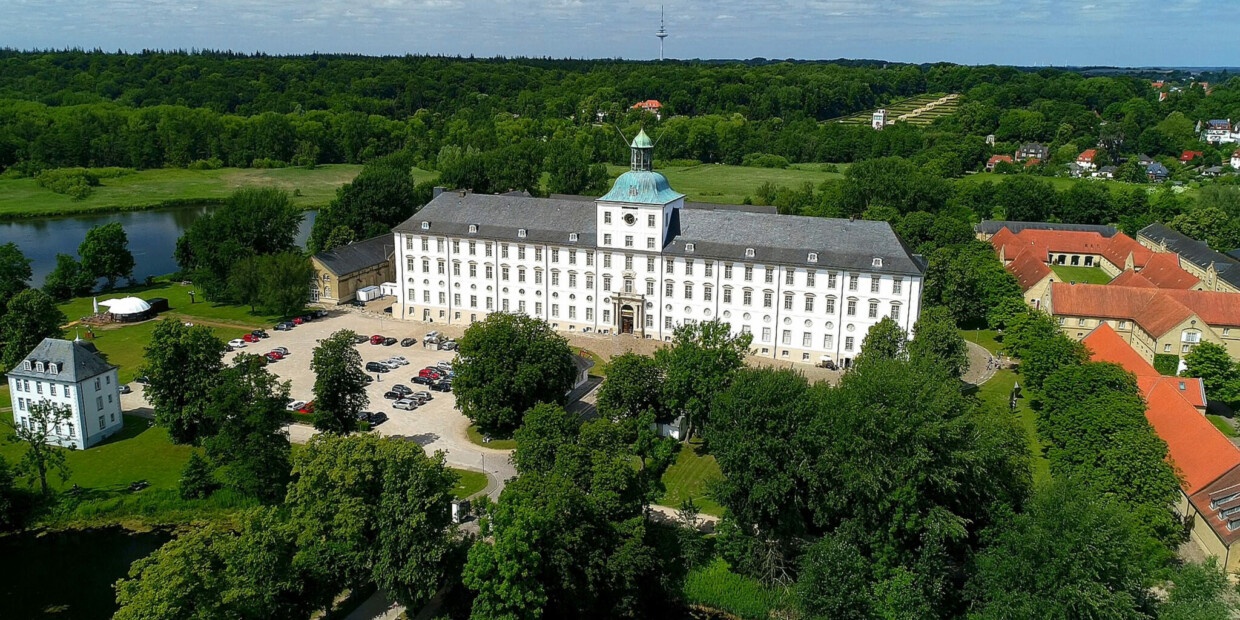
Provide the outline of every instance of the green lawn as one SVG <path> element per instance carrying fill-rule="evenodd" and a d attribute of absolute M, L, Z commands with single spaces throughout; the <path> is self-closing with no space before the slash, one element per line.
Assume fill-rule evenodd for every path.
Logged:
<path fill-rule="evenodd" d="M 753 620 L 787 616 L 775 612 L 786 610 L 789 592 L 765 586 L 754 579 L 733 573 L 724 560 L 717 558 L 709 564 L 693 569 L 686 577 L 683 589 L 685 602 L 722 611 L 747 620 Z"/>
<path fill-rule="evenodd" d="M 1025 431 L 1028 446 L 1033 457 L 1032 462 L 1034 483 L 1039 484 L 1050 480 L 1049 462 L 1045 454 L 1045 446 L 1037 436 L 1035 421 L 1035 412 L 1028 406 L 1029 395 L 1027 389 L 1022 389 L 1023 398 L 1017 400 L 1017 412 L 1019 424 Z M 1017 381 L 1017 375 L 1012 370 L 998 370 L 991 379 L 979 387 L 977 394 L 981 401 L 1005 412 L 1009 410 L 1009 396 L 1013 386 Z"/>
<path fill-rule="evenodd" d="M 1075 183 L 1101 183 L 1107 185 L 1112 192 L 1134 187 L 1144 187 L 1152 193 L 1162 186 L 1153 184 L 1145 185 L 1138 185 L 1115 180 L 1061 177 L 1042 177 L 1037 178 L 1048 180 L 1057 191 L 1064 191 L 1070 189 Z M 968 182 L 978 182 L 989 181 L 996 184 L 1005 182 L 1018 175 L 982 172 L 976 174 L 966 175 L 960 180 Z M 1187 196 L 1196 194 L 1198 190 L 1194 187 L 1185 187 L 1181 195 Z"/>
<path fill-rule="evenodd" d="M 998 340 L 999 333 L 995 330 L 984 329 L 980 330 L 967 330 L 963 329 L 959 332 L 967 340 L 978 344 L 994 354 L 999 354 L 1002 344 Z"/>
<path fill-rule="evenodd" d="M 204 301 L 200 290 L 192 286 L 186 286 L 162 279 L 149 286 L 141 285 L 73 299 L 58 306 L 71 322 L 93 313 L 93 299 L 104 300 L 129 296 L 134 296 L 146 299 L 160 297 L 168 299 L 170 311 L 160 316 L 174 316 L 192 322 L 196 320 L 234 324 L 240 327 L 256 328 L 261 327 L 269 328 L 282 317 L 260 313 L 252 313 L 248 307 L 228 304 L 221 304 Z M 190 303 L 189 291 L 196 292 L 196 303 Z"/>
<path fill-rule="evenodd" d="M 144 351 L 158 322 L 149 321 L 144 323 L 119 328 L 94 330 L 95 337 L 91 340 L 110 363 L 119 366 L 119 379 L 123 384 L 132 381 L 143 360 Z M 249 330 L 239 328 L 212 327 L 217 337 L 225 341 L 240 337 Z M 71 329 L 68 337 L 75 337 Z M 80 330 L 84 337 L 85 332 Z"/>
<path fill-rule="evenodd" d="M 0 409 L 11 408 L 11 398 L 7 382 L 0 386 Z M 4 419 L 1 416 L 0 419 Z"/>
<path fill-rule="evenodd" d="M 574 354 L 583 355 L 594 362 L 594 366 L 590 369 L 589 374 L 602 377 L 605 377 L 607 372 L 606 363 L 599 355 L 589 350 L 578 347 L 571 347 Z"/>
<path fill-rule="evenodd" d="M 512 450 L 516 448 L 516 442 L 512 439 L 497 439 L 493 438 L 489 443 L 483 441 L 483 437 L 476 426 L 470 425 L 467 431 L 467 434 L 470 441 L 476 445 L 496 450 Z"/>
<path fill-rule="evenodd" d="M 707 496 L 709 483 L 722 477 L 717 462 L 712 455 L 699 456 L 696 446 L 683 446 L 677 456 L 677 460 L 664 474 L 662 480 L 667 490 L 657 503 L 677 509 L 684 500 L 692 498 L 702 513 L 722 517 L 723 507 Z"/>
<path fill-rule="evenodd" d="M 453 495 L 459 499 L 465 499 L 483 490 L 487 485 L 487 476 L 483 473 L 470 470 L 452 468 L 455 473 L 460 477 L 456 486 L 453 491 Z"/>
<path fill-rule="evenodd" d="M 1053 266 L 1052 269 L 1061 281 L 1088 284 L 1108 284 L 1113 278 L 1100 268 L 1094 267 Z"/>
<path fill-rule="evenodd" d="M 322 207 L 334 197 L 336 188 L 350 181 L 361 169 L 360 165 L 321 165 L 315 168 L 250 169 L 224 168 L 215 170 L 159 169 L 143 170 L 119 177 L 103 179 L 88 198 L 79 200 L 39 187 L 33 178 L 0 180 L 0 219 L 101 211 L 133 210 L 161 206 L 173 201 L 213 200 L 224 198 L 238 188 L 251 186 L 276 187 L 295 193 L 294 203 L 305 208 Z M 415 169 L 414 174 L 419 182 L 431 178 L 435 173 Z"/>
<path fill-rule="evenodd" d="M 741 204 L 746 197 L 752 197 L 759 186 L 768 181 L 778 186 L 797 187 L 808 181 L 816 187 L 825 180 L 843 178 L 842 173 L 827 173 L 821 171 L 821 164 L 791 166 L 786 169 L 759 168 L 716 164 L 702 164 L 688 167 L 665 167 L 656 170 L 666 176 L 672 188 L 686 195 L 689 201 L 710 203 Z M 612 180 L 629 169 L 625 166 L 608 166 Z"/>
<path fill-rule="evenodd" d="M 1207 419 L 1227 437 L 1236 437 L 1240 435 L 1237 431 L 1227 419 L 1216 415 L 1206 415 Z"/>

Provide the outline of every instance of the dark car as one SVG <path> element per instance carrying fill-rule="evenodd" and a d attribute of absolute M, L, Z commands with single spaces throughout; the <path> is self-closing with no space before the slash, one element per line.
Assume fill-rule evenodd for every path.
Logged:
<path fill-rule="evenodd" d="M 397 400 L 403 397 L 404 394 L 394 391 L 389 391 L 383 394 L 383 398 L 389 400 Z"/>
<path fill-rule="evenodd" d="M 321 309 L 319 309 L 312 312 L 311 316 L 316 319 L 324 318 L 328 316 L 328 311 Z"/>
<path fill-rule="evenodd" d="M 349 302 L 348 302 L 351 306 L 364 308 L 366 304 L 362 301 L 358 300 L 353 300 Z"/>
<path fill-rule="evenodd" d="M 365 335 L 355 334 L 353 339 L 355 344 L 363 344 L 369 341 L 371 339 Z"/>
<path fill-rule="evenodd" d="M 408 337 L 400 340 L 400 345 L 403 347 L 409 347 L 414 345 L 418 342 L 417 338 Z"/>
<path fill-rule="evenodd" d="M 369 423 L 372 427 L 379 425 L 388 420 L 388 416 L 383 412 L 373 412 L 363 411 L 358 413 L 358 419 Z"/>
<path fill-rule="evenodd" d="M 118 389 L 121 394 L 127 394 L 132 392 L 132 389 L 127 385 L 124 384 L 120 385 Z"/>
<path fill-rule="evenodd" d="M 415 376 L 411 378 L 411 382 L 417 384 L 428 385 L 428 386 L 432 385 L 437 381 L 433 377 L 427 376 Z"/>
<path fill-rule="evenodd" d="M 362 381 L 363 379 L 363 383 L 367 384 L 367 385 L 374 382 L 374 379 L 369 375 L 364 375 Z"/>
<path fill-rule="evenodd" d="M 280 322 L 275 325 L 274 329 L 278 331 L 288 331 L 293 329 L 295 325 L 291 322 Z"/>
<path fill-rule="evenodd" d="M 397 344 L 397 339 L 393 337 L 388 337 L 384 339 L 383 346 L 391 346 Z"/>
<path fill-rule="evenodd" d="M 269 338 L 269 334 L 265 330 L 260 329 L 254 330 L 250 334 L 259 338 Z"/>
<path fill-rule="evenodd" d="M 314 315 L 309 314 L 298 317 L 302 319 L 303 323 L 312 321 L 315 317 Z"/>
<path fill-rule="evenodd" d="M 443 392 L 451 392 L 452 386 L 452 382 L 449 378 L 444 380 L 434 381 L 428 384 L 431 390 Z"/>
<path fill-rule="evenodd" d="M 367 372 L 384 373 L 390 372 L 388 368 L 376 362 L 368 362 L 365 366 L 365 369 Z"/>
<path fill-rule="evenodd" d="M 414 391 L 410 388 L 402 384 L 396 384 L 390 388 L 393 392 L 405 394 L 411 393 Z"/>
<path fill-rule="evenodd" d="M 144 385 L 149 385 L 149 377 L 142 375 L 144 376 L 139 376 L 134 379 L 134 382 Z"/>

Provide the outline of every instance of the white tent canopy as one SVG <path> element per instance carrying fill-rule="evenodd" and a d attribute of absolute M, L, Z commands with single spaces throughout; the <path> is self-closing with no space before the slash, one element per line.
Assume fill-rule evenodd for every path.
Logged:
<path fill-rule="evenodd" d="M 146 301 L 136 297 L 126 297 L 124 298 L 112 299 L 99 302 L 99 305 L 107 307 L 109 312 L 116 315 L 127 315 L 140 314 L 149 311 L 151 307 Z"/>

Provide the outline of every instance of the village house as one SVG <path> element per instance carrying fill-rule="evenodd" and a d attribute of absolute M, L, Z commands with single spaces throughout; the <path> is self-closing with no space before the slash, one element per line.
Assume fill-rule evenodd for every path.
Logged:
<path fill-rule="evenodd" d="M 1086 230 L 1052 230 L 1027 228 L 1015 233 L 1004 227 L 987 239 L 994 247 L 1001 262 L 1006 266 L 1025 252 L 1030 252 L 1040 261 L 1049 266 L 1098 267 L 1108 275 L 1115 276 L 1126 270 L 1141 270 L 1154 252 L 1126 235 L 1117 232 L 1108 238 L 1097 232 Z"/>
<path fill-rule="evenodd" d="M 394 253 L 393 240 L 389 233 L 315 254 L 311 260 L 315 273 L 311 291 L 311 301 L 322 303 L 344 303 L 355 298 L 358 290 L 368 287 L 377 287 L 384 283 L 394 281 L 395 271 L 392 261 Z"/>
<path fill-rule="evenodd" d="M 1026 143 L 1021 145 L 1016 154 L 1016 159 L 1021 160 L 1036 159 L 1042 161 L 1048 160 L 1050 157 L 1049 147 L 1038 143 Z"/>
<path fill-rule="evenodd" d="M 1091 171 L 1097 168 L 1098 153 L 1096 149 L 1091 148 L 1084 151 L 1078 156 L 1075 163 L 1082 169 Z"/>
<path fill-rule="evenodd" d="M 1198 124 L 1198 128 L 1202 141 L 1212 144 L 1232 143 L 1237 142 L 1240 137 L 1240 127 L 1233 126 L 1229 119 L 1213 119 Z"/>
<path fill-rule="evenodd" d="M 985 168 L 987 172 L 993 172 L 998 164 L 1001 162 L 1005 162 L 1009 164 L 1013 163 L 1013 157 L 1006 155 L 992 155 L 987 162 Z"/>
<path fill-rule="evenodd" d="M 1146 166 L 1146 173 L 1149 180 L 1153 182 L 1161 182 L 1166 180 L 1169 176 L 1169 171 L 1162 163 L 1154 162 Z"/>
<path fill-rule="evenodd" d="M 631 106 L 631 109 L 636 110 L 642 110 L 654 114 L 657 120 L 661 120 L 661 114 L 662 104 L 657 100 L 651 99 L 636 103 Z"/>
<path fill-rule="evenodd" d="M 1236 170 L 1240 170 L 1240 148 L 1232 153 L 1230 159 L 1229 164 L 1232 168 Z"/>
<path fill-rule="evenodd" d="M 14 426 L 25 427 L 34 423 L 31 419 L 32 410 L 37 404 L 45 402 L 68 408 L 69 419 L 54 429 L 53 441 L 60 446 L 86 450 L 123 428 L 117 367 L 104 361 L 93 344 L 83 341 L 46 338 L 7 374 L 12 403 Z"/>

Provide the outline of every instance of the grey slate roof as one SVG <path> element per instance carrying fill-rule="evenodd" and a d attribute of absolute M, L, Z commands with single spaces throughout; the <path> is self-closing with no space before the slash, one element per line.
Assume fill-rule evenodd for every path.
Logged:
<path fill-rule="evenodd" d="M 664 254 L 764 263 L 827 267 L 920 276 L 924 269 L 885 222 L 857 221 L 777 214 L 772 207 L 696 203 L 675 211 L 678 215 L 671 225 L 671 239 L 663 250 Z M 525 242 L 596 248 L 596 205 L 585 200 L 564 198 L 535 198 L 444 192 L 411 218 L 393 229 L 399 233 L 422 233 L 421 222 L 428 221 L 430 234 L 518 241 L 518 229 L 526 229 Z M 807 262 L 810 251 L 819 254 L 817 263 Z M 883 258 L 882 268 L 872 267 L 874 258 Z M 755 248 L 755 257 L 746 259 L 746 248 Z M 685 243 L 695 243 L 694 252 L 686 252 Z M 579 234 L 576 242 L 569 241 L 571 231 Z M 469 224 L 477 224 L 477 233 L 469 233 Z"/>
<path fill-rule="evenodd" d="M 20 362 L 8 372 L 8 376 L 35 379 L 74 382 L 91 378 L 115 368 L 99 355 L 94 345 L 88 342 L 46 338 L 22 359 L 31 361 L 31 370 L 24 370 L 24 362 Z M 47 372 L 47 363 L 57 363 L 58 373 Z M 36 365 L 40 361 L 44 363 L 45 372 L 39 372 Z"/>
<path fill-rule="evenodd" d="M 1012 233 L 1019 233 L 1024 230 L 1046 230 L 1084 232 L 1094 232 L 1108 238 L 1115 236 L 1119 232 L 1115 227 L 1104 225 L 1072 224 L 1064 223 L 1032 222 L 992 220 L 984 220 L 975 226 L 975 232 L 988 235 L 994 235 L 1002 228 L 1007 227 Z"/>
<path fill-rule="evenodd" d="M 1240 262 L 1240 249 L 1236 249 L 1226 253 L 1229 256 Z"/>
<path fill-rule="evenodd" d="M 1240 288 L 1240 259 L 1211 249 L 1206 243 L 1191 238 L 1160 223 L 1153 223 L 1137 232 L 1139 237 L 1144 237 L 1162 245 L 1170 251 L 1206 270 L 1212 263 L 1220 279 Z"/>
<path fill-rule="evenodd" d="M 341 276 L 363 270 L 388 261 L 394 253 L 392 236 L 387 234 L 356 242 L 316 254 L 315 258 L 336 275 Z"/>

